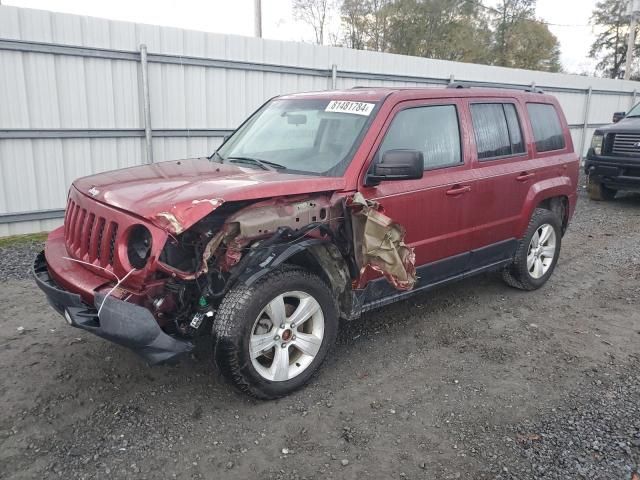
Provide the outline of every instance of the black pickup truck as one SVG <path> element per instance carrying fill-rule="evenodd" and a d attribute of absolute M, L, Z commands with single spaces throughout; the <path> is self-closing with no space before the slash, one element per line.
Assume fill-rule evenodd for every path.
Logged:
<path fill-rule="evenodd" d="M 597 129 L 594 133 L 584 167 L 588 179 L 587 186 L 589 197 L 593 200 L 612 200 L 618 191 L 633 191 L 640 192 L 640 104 L 636 104 L 628 113 L 616 112 L 613 117 L 614 123 Z"/>

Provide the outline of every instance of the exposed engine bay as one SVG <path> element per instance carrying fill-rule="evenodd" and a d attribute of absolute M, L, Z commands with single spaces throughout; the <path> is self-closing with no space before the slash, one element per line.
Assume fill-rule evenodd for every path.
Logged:
<path fill-rule="evenodd" d="M 165 331 L 186 336 L 194 336 L 208 333 L 216 307 L 229 289 L 239 281 L 249 284 L 285 261 L 309 268 L 324 277 L 332 287 L 340 305 L 341 314 L 346 317 L 353 317 L 352 289 L 358 285 L 358 280 L 368 268 L 381 273 L 399 290 L 411 289 L 416 281 L 412 250 L 404 244 L 404 229 L 385 216 L 377 203 L 367 201 L 360 195 L 345 197 L 320 194 L 313 196 L 287 197 L 255 202 L 227 202 L 215 199 L 219 206 L 211 213 L 180 234 L 170 235 L 159 258 L 160 275 L 169 276 L 162 291 L 148 299 L 147 305 Z"/>

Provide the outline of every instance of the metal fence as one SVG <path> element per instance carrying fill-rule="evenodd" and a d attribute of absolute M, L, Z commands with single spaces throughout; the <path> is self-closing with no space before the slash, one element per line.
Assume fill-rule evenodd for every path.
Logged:
<path fill-rule="evenodd" d="M 613 111 L 624 111 L 634 104 L 639 83 L 634 82 L 501 68 L 305 44 L 199 32 L 10 7 L 0 5 L 0 236 L 54 229 L 61 222 L 67 189 L 74 178 L 102 171 L 156 161 L 207 155 L 251 112 L 271 96 L 289 92 L 361 86 L 422 86 L 446 84 L 454 80 L 485 86 L 523 88 L 533 84 L 557 96 L 569 120 L 576 149 L 584 151 L 593 129 L 609 122 Z"/>

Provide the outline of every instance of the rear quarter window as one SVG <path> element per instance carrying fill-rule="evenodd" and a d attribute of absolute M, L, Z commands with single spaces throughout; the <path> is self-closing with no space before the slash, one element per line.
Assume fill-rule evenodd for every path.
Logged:
<path fill-rule="evenodd" d="M 544 152 L 556 150 L 561 150 L 565 148 L 565 141 L 563 129 L 557 112 L 554 106 L 550 104 L 532 103 L 528 103 L 527 108 L 531 123 L 537 152 Z"/>

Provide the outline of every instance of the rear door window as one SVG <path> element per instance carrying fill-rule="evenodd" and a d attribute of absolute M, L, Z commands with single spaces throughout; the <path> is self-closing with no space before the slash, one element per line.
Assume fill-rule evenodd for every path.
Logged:
<path fill-rule="evenodd" d="M 525 148 L 520 125 L 515 105 L 508 103 L 483 103 L 470 105 L 476 142 L 478 159 L 482 161 L 521 154 L 525 152 Z"/>
<path fill-rule="evenodd" d="M 457 111 L 455 105 L 431 105 L 433 106 L 412 107 L 398 112 L 392 121 L 379 150 L 380 159 L 387 150 L 402 149 L 411 149 L 423 152 L 426 170 L 462 164 L 460 132 Z"/>
<path fill-rule="evenodd" d="M 537 152 L 542 152 L 565 149 L 565 144 L 564 134 L 558 114 L 554 106 L 550 104 L 528 103 L 527 108 L 531 123 Z"/>

